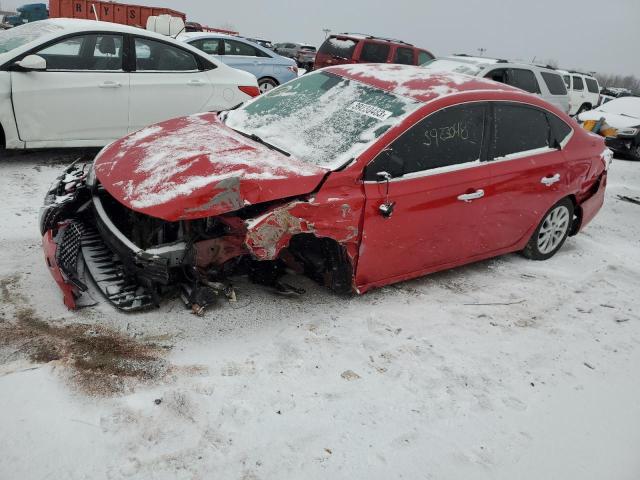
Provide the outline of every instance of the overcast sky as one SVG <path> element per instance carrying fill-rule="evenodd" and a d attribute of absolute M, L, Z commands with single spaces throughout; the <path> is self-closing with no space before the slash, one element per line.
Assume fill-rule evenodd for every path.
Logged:
<path fill-rule="evenodd" d="M 477 48 L 485 48 L 487 56 L 531 61 L 535 57 L 537 61 L 555 60 L 564 68 L 573 68 L 606 73 L 633 74 L 640 77 L 640 0 L 394 0 L 321 0 L 315 1 L 253 0 L 218 1 L 206 0 L 130 0 L 131 3 L 169 7 L 186 12 L 189 20 L 213 26 L 231 25 L 243 35 L 260 37 L 276 41 L 300 41 L 319 45 L 324 39 L 323 27 L 336 32 L 359 32 L 401 39 L 430 50 L 437 56 L 453 53 L 478 54 Z M 3 9 L 29 2 L 17 0 L 0 0 Z"/>

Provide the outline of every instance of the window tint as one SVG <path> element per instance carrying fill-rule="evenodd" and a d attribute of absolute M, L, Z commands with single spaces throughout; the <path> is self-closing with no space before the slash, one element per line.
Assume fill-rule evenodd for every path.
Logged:
<path fill-rule="evenodd" d="M 545 113 L 535 108 L 498 103 L 494 104 L 494 129 L 492 143 L 492 158 L 503 157 L 512 154 L 550 146 L 549 145 L 550 135 L 550 127 Z"/>
<path fill-rule="evenodd" d="M 387 44 L 383 44 L 371 42 L 365 42 L 360 55 L 360 61 L 364 62 L 379 63 L 386 63 L 389 53 L 391 47 Z"/>
<path fill-rule="evenodd" d="M 41 50 L 36 53 L 46 59 L 48 70 L 98 70 L 103 71 L 122 70 L 122 53 L 123 37 L 118 35 L 83 35 L 65 39 Z"/>
<path fill-rule="evenodd" d="M 198 69 L 198 65 L 195 57 L 189 52 L 165 43 L 147 39 L 135 38 L 136 64 L 136 71 L 192 71 Z"/>
<path fill-rule="evenodd" d="M 541 76 L 542 76 L 546 84 L 549 91 L 552 95 L 566 95 L 567 91 L 563 80 L 560 75 L 548 72 L 541 72 Z"/>
<path fill-rule="evenodd" d="M 507 83 L 511 85 L 531 93 L 540 93 L 540 88 L 537 80 L 534 74 L 531 70 L 523 69 L 510 69 L 508 73 L 508 81 Z"/>
<path fill-rule="evenodd" d="M 571 88 L 570 76 L 568 75 L 564 75 L 563 78 L 566 88 L 569 89 Z"/>
<path fill-rule="evenodd" d="M 587 86 L 588 91 L 592 93 L 599 93 L 599 90 L 597 82 L 595 79 L 585 77 L 585 81 Z"/>
<path fill-rule="evenodd" d="M 573 76 L 573 90 L 584 90 L 584 86 L 582 78 L 577 76 Z"/>
<path fill-rule="evenodd" d="M 394 63 L 401 64 L 410 65 L 414 65 L 414 53 L 413 49 L 409 48 L 402 47 L 398 47 L 395 52 Z"/>
<path fill-rule="evenodd" d="M 434 57 L 427 52 L 425 51 L 419 51 L 418 55 L 419 55 L 418 65 L 421 65 L 434 59 Z"/>
<path fill-rule="evenodd" d="M 547 114 L 554 136 L 558 143 L 562 143 L 567 137 L 571 133 L 572 129 L 563 121 L 555 115 L 551 113 L 547 113 Z"/>
<path fill-rule="evenodd" d="M 502 83 L 507 83 L 507 69 L 494 69 L 485 75 L 485 78 L 488 78 L 494 81 L 496 81 Z"/>
<path fill-rule="evenodd" d="M 213 55 L 219 55 L 221 50 L 222 40 L 218 39 L 209 38 L 207 39 L 202 39 L 196 40 L 190 43 L 191 45 L 208 54 Z"/>
<path fill-rule="evenodd" d="M 329 37 L 321 46 L 318 51 L 319 53 L 337 57 L 351 59 L 358 41 L 350 39 L 344 39 L 333 37 Z"/>
<path fill-rule="evenodd" d="M 386 171 L 395 177 L 414 172 L 478 161 L 480 160 L 485 126 L 485 106 L 481 104 L 450 106 L 433 114 L 423 120 L 406 132 L 389 147 L 382 152 L 367 169 L 366 180 L 377 180 L 376 175 L 378 171 Z"/>
<path fill-rule="evenodd" d="M 224 40 L 225 47 L 224 54 L 227 55 L 248 56 L 252 56 L 257 57 L 264 56 L 263 52 L 252 46 L 248 44 L 239 41 L 233 40 Z"/>

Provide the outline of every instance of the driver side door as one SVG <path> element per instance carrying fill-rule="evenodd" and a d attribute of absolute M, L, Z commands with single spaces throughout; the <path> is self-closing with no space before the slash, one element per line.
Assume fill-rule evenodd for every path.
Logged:
<path fill-rule="evenodd" d="M 21 140 L 28 142 L 46 142 L 51 143 L 78 142 L 99 146 L 127 134 L 129 94 L 129 74 L 123 70 L 123 36 L 115 34 L 89 34 L 68 37 L 32 53 L 43 57 L 47 63 L 46 71 L 11 72 L 12 93 L 16 122 Z"/>
<path fill-rule="evenodd" d="M 445 108 L 430 115 L 410 128 L 375 158 L 366 168 L 364 187 L 366 199 L 363 234 L 356 276 L 357 285 L 367 288 L 378 286 L 464 263 L 492 249 L 488 241 L 490 227 L 484 222 L 487 198 L 492 192 L 491 166 L 485 161 L 486 153 L 485 137 L 488 133 L 488 119 L 487 106 L 483 103 L 469 103 Z M 380 208 L 383 204 L 392 205 L 392 215 L 384 215 Z M 392 178 L 387 182 L 380 179 L 379 172 L 388 172 Z"/>

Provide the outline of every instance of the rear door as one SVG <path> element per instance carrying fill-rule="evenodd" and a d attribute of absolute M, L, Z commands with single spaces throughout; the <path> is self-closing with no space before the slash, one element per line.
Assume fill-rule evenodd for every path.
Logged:
<path fill-rule="evenodd" d="M 214 93 L 213 85 L 194 54 L 173 44 L 141 37 L 134 37 L 135 69 L 131 74 L 130 87 L 131 96 L 129 110 L 129 131 L 136 131 L 150 124 L 181 116 L 197 113 L 203 110 Z"/>
<path fill-rule="evenodd" d="M 223 55 L 221 59 L 229 66 L 243 70 L 253 74 L 257 78 L 274 73 L 268 69 L 272 68 L 270 64 L 268 55 L 253 46 L 238 40 L 224 39 L 224 48 Z"/>
<path fill-rule="evenodd" d="M 367 40 L 362 43 L 359 59 L 358 58 L 359 63 L 387 63 L 391 58 L 391 44 Z"/>
<path fill-rule="evenodd" d="M 415 54 L 415 50 L 410 47 L 405 47 L 399 46 L 395 48 L 394 56 L 392 63 L 410 65 L 416 65 Z"/>
<path fill-rule="evenodd" d="M 493 126 L 488 154 L 496 188 L 492 195 L 487 198 L 486 221 L 493 228 L 487 232 L 490 236 L 489 242 L 495 250 L 507 249 L 516 245 L 529 236 L 547 210 L 566 194 L 571 173 L 561 148 L 564 138 L 558 138 L 551 126 L 548 113 L 534 106 L 505 102 L 492 102 Z"/>
<path fill-rule="evenodd" d="M 486 223 L 486 198 L 491 186 L 490 165 L 483 161 L 483 141 L 487 127 L 486 105 L 482 103 L 469 103 L 446 108 L 432 114 L 412 127 L 376 157 L 366 169 L 364 185 L 366 200 L 363 234 L 356 276 L 358 285 L 380 284 L 417 275 L 426 270 L 434 270 L 465 262 L 492 247 L 486 241 L 489 227 Z M 385 204 L 392 205 L 392 214 L 386 217 L 380 209 Z M 388 172 L 392 178 L 388 183 L 379 177 L 382 172 Z"/>
<path fill-rule="evenodd" d="M 45 141 L 96 141 L 96 146 L 127 134 L 129 93 L 129 74 L 123 70 L 123 35 L 107 33 L 68 37 L 34 52 L 47 60 L 47 71 L 11 72 L 13 102 L 20 138 L 26 142 Z"/>

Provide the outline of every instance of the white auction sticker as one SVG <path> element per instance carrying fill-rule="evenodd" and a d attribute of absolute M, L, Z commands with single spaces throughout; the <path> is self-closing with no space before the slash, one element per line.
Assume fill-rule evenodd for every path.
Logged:
<path fill-rule="evenodd" d="M 392 112 L 381 108 L 356 101 L 351 104 L 347 109 L 347 110 L 362 114 L 379 120 L 384 120 L 388 118 L 392 115 Z"/>

